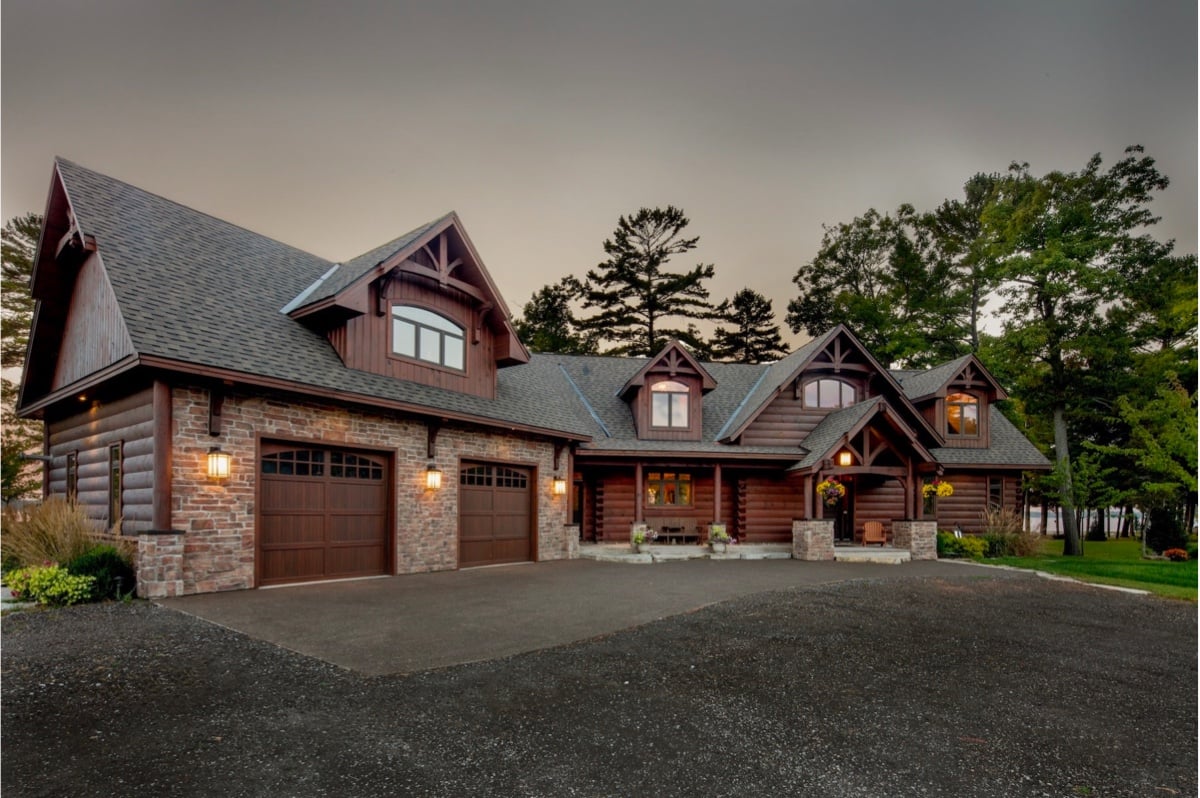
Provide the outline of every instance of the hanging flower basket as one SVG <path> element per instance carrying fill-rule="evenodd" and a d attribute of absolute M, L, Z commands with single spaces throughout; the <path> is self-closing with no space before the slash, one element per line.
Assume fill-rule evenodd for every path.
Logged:
<path fill-rule="evenodd" d="M 932 482 L 925 484 L 922 489 L 923 497 L 927 499 L 931 499 L 937 497 L 947 497 L 953 495 L 954 489 L 952 485 L 948 482 L 935 478 Z"/>
<path fill-rule="evenodd" d="M 826 506 L 833 507 L 846 495 L 846 487 L 835 478 L 830 478 L 819 483 L 816 488 L 817 494 Z"/>

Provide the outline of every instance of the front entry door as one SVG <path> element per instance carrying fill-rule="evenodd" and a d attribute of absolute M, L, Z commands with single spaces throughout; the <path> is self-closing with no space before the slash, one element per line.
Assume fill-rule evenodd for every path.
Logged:
<path fill-rule="evenodd" d="M 855 484 L 852 479 L 844 477 L 840 480 L 846 489 L 846 493 L 834 508 L 830 508 L 834 514 L 834 534 L 835 542 L 842 543 L 851 543 L 854 539 L 854 508 Z"/>

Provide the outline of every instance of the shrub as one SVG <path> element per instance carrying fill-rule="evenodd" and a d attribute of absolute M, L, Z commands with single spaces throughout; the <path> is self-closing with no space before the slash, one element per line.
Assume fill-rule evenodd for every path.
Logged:
<path fill-rule="evenodd" d="M 1023 527 L 1021 517 L 1013 511 L 1005 508 L 988 508 L 981 515 L 984 534 L 1020 534 Z"/>
<path fill-rule="evenodd" d="M 1171 548 L 1163 551 L 1163 556 L 1172 561 L 1179 562 L 1186 561 L 1189 559 L 1189 555 L 1186 550 L 1178 548 Z"/>
<path fill-rule="evenodd" d="M 1188 544 L 1187 535 L 1176 513 L 1168 508 L 1154 508 L 1149 511 L 1149 524 L 1145 533 L 1147 546 L 1157 552 L 1161 553 L 1170 548 L 1184 548 Z"/>
<path fill-rule="evenodd" d="M 965 536 L 957 540 L 963 556 L 974 558 L 979 558 L 984 556 L 986 549 L 986 544 L 985 540 L 975 536 Z"/>
<path fill-rule="evenodd" d="M 958 544 L 958 540 L 951 532 L 945 531 L 938 531 L 936 539 L 937 547 L 937 553 L 939 557 L 955 557 L 962 556 L 961 548 Z"/>
<path fill-rule="evenodd" d="M 952 532 L 939 531 L 937 535 L 937 547 L 939 557 L 961 557 L 978 558 L 983 556 L 985 551 L 985 541 L 975 536 L 956 537 Z"/>
<path fill-rule="evenodd" d="M 71 574 L 90 576 L 94 578 L 93 598 L 97 600 L 116 599 L 129 594 L 135 589 L 135 574 L 126 556 L 114 545 L 105 543 L 95 546 L 87 552 L 68 563 L 66 567 Z"/>
<path fill-rule="evenodd" d="M 4 533 L 0 540 L 0 549 L 5 565 L 21 567 L 40 565 L 47 562 L 66 563 L 82 555 L 96 545 L 96 532 L 94 524 L 88 517 L 83 507 L 60 497 L 53 497 L 44 502 L 21 511 L 5 510 L 3 519 Z"/>
<path fill-rule="evenodd" d="M 57 565 L 44 565 L 20 569 L 6 576 L 6 581 L 14 597 L 25 600 L 31 600 L 43 605 L 64 606 L 87 601 L 92 597 L 95 580 L 92 576 L 70 574 L 65 568 Z"/>

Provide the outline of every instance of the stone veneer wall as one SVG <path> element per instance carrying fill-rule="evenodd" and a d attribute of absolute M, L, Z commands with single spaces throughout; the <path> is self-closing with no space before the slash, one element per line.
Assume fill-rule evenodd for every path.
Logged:
<path fill-rule="evenodd" d="M 571 557 L 568 498 L 552 494 L 554 448 L 552 442 L 444 425 L 437 435 L 435 464 L 446 474 L 441 491 L 426 491 L 423 477 L 428 462 L 426 424 L 416 419 L 397 418 L 315 402 L 294 402 L 237 394 L 226 395 L 222 409 L 222 431 L 218 437 L 208 433 L 208 393 L 206 389 L 175 387 L 173 393 L 172 528 L 184 532 L 181 575 L 156 588 L 148 578 L 146 591 L 185 594 L 249 588 L 255 586 L 255 493 L 257 470 L 257 440 L 261 438 L 346 446 L 392 452 L 396 527 L 395 573 L 404 574 L 457 568 L 458 518 L 457 472 L 461 459 L 517 465 L 534 468 L 538 561 Z M 206 455 L 214 444 L 232 456 L 232 477 L 219 482 L 206 477 Z M 157 550 L 171 550 L 167 541 L 142 535 L 139 562 L 147 577 L 158 573 Z"/>
<path fill-rule="evenodd" d="M 793 548 L 792 555 L 794 559 L 809 561 L 834 560 L 834 522 L 830 520 L 802 520 L 798 519 L 793 521 Z"/>
<path fill-rule="evenodd" d="M 937 521 L 894 521 L 893 526 L 893 545 L 898 548 L 910 550 L 912 560 L 930 560 L 937 559 Z"/>

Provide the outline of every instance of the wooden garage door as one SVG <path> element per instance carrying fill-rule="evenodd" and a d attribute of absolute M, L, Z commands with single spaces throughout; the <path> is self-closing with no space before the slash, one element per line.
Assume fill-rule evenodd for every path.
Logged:
<path fill-rule="evenodd" d="M 460 470 L 460 532 L 459 567 L 528 561 L 532 558 L 532 482 L 530 470 L 498 465 L 464 464 Z"/>
<path fill-rule="evenodd" d="M 385 574 L 389 572 L 388 458 L 376 453 L 328 448 L 306 447 L 283 443 L 263 443 L 260 458 L 260 506 L 258 530 L 259 585 Z"/>

